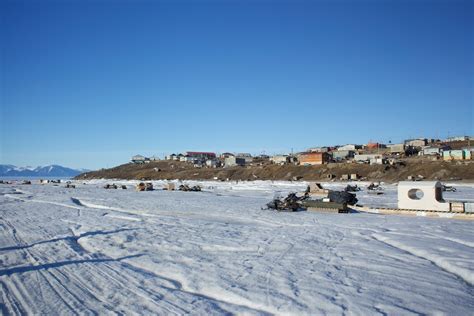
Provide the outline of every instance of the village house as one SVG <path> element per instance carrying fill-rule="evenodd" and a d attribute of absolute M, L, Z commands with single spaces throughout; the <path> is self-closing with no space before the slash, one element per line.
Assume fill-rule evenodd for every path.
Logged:
<path fill-rule="evenodd" d="M 354 151 L 358 149 L 362 149 L 362 146 L 360 145 L 350 144 L 346 144 L 348 145 L 341 146 L 336 149 L 339 151 Z"/>
<path fill-rule="evenodd" d="M 231 157 L 225 158 L 224 162 L 224 166 L 226 167 L 239 166 L 244 166 L 245 164 L 245 159 L 233 156 Z"/>
<path fill-rule="evenodd" d="M 338 161 L 345 160 L 349 158 L 353 158 L 355 154 L 355 151 L 351 150 L 340 150 L 332 152 L 333 159 L 336 161 Z"/>
<path fill-rule="evenodd" d="M 325 146 L 323 147 L 316 147 L 308 149 L 307 152 L 327 152 L 331 149 L 329 147 Z"/>
<path fill-rule="evenodd" d="M 196 159 L 187 155 L 183 155 L 185 156 L 181 156 L 179 160 L 179 161 L 184 162 L 193 163 Z"/>
<path fill-rule="evenodd" d="M 187 151 L 185 155 L 190 157 L 194 159 L 200 159 L 206 161 L 204 160 L 212 159 L 216 158 L 216 154 L 212 152 L 195 152 Z"/>
<path fill-rule="evenodd" d="M 406 149 L 405 144 L 401 143 L 399 144 L 390 144 L 386 146 L 389 148 L 391 154 L 404 154 Z"/>
<path fill-rule="evenodd" d="M 420 152 L 421 155 L 432 155 L 441 156 L 443 152 L 452 149 L 448 146 L 426 146 L 425 148 L 424 146 Z"/>
<path fill-rule="evenodd" d="M 149 158 L 147 158 L 141 155 L 136 155 L 131 158 L 131 162 L 135 164 L 141 164 L 149 162 Z"/>
<path fill-rule="evenodd" d="M 177 155 L 173 153 L 173 154 L 165 156 L 165 160 L 176 160 Z"/>
<path fill-rule="evenodd" d="M 473 156 L 471 151 L 468 149 L 463 149 L 459 150 L 449 150 L 443 151 L 443 160 L 447 161 L 460 160 L 471 160 Z"/>
<path fill-rule="evenodd" d="M 220 154 L 219 158 L 220 157 L 221 159 L 230 158 L 228 157 L 232 157 L 236 156 L 232 153 L 227 152 Z"/>
<path fill-rule="evenodd" d="M 376 142 L 369 142 L 366 146 L 367 149 L 376 149 L 385 148 L 388 147 L 384 144 L 383 144 Z"/>
<path fill-rule="evenodd" d="M 354 161 L 357 162 L 363 163 L 378 164 L 383 164 L 384 162 L 383 156 L 378 154 L 358 154 L 354 156 Z"/>
<path fill-rule="evenodd" d="M 425 138 L 421 138 L 417 139 L 409 139 L 404 141 L 405 146 L 412 146 L 416 148 L 419 148 L 427 145 L 427 139 Z"/>
<path fill-rule="evenodd" d="M 270 161 L 275 164 L 283 165 L 286 164 L 295 163 L 297 162 L 297 158 L 296 156 L 286 155 L 275 155 L 270 158 Z"/>
<path fill-rule="evenodd" d="M 330 161 L 331 157 L 327 152 L 306 152 L 298 155 L 299 164 L 302 165 L 319 165 L 327 163 Z"/>
<path fill-rule="evenodd" d="M 216 159 L 210 159 L 206 160 L 206 163 L 205 163 L 207 167 L 212 168 L 217 168 L 221 166 L 221 161 Z"/>
<path fill-rule="evenodd" d="M 281 164 L 279 165 L 287 164 L 289 162 L 288 159 L 288 155 L 275 155 L 270 158 L 270 161 L 275 164 Z"/>
<path fill-rule="evenodd" d="M 452 136 L 454 137 L 449 137 L 444 141 L 448 142 L 463 141 L 467 141 L 471 139 L 472 141 L 472 137 L 468 136 Z"/>
<path fill-rule="evenodd" d="M 265 154 L 260 154 L 262 155 L 259 155 L 255 157 L 254 158 L 262 160 L 269 160 L 270 158 L 270 156 Z"/>
<path fill-rule="evenodd" d="M 240 153 L 236 154 L 236 157 L 244 159 L 246 164 L 252 162 L 253 160 L 253 158 L 251 154 L 249 153 Z"/>

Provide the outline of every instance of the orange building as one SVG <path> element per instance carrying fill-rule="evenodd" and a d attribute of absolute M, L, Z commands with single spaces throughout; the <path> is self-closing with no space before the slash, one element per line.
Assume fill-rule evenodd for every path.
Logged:
<path fill-rule="evenodd" d="M 370 142 L 367 144 L 367 148 L 370 149 L 375 149 L 380 148 L 380 144 L 378 143 L 374 143 Z"/>
<path fill-rule="evenodd" d="M 306 152 L 308 153 L 304 153 L 300 154 L 298 158 L 299 160 L 300 165 L 318 165 L 322 164 L 327 163 L 330 161 L 330 156 L 328 153 L 324 152 Z"/>

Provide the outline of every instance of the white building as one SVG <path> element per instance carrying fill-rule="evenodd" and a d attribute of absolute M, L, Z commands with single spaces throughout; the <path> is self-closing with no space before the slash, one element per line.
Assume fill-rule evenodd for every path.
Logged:
<path fill-rule="evenodd" d="M 210 168 L 216 168 L 220 167 L 220 161 L 215 159 L 208 159 L 210 160 L 206 160 L 206 166 Z"/>
<path fill-rule="evenodd" d="M 354 161 L 359 162 L 369 162 L 373 159 L 379 159 L 383 158 L 383 156 L 379 154 L 358 154 L 354 156 Z"/>
<path fill-rule="evenodd" d="M 329 147 L 313 147 L 315 148 L 311 148 L 306 151 L 308 152 L 327 152 L 329 151 Z"/>
<path fill-rule="evenodd" d="M 337 151 L 355 151 L 357 149 L 361 149 L 362 147 L 361 145 L 349 144 L 346 145 L 338 147 Z"/>
<path fill-rule="evenodd" d="M 136 155 L 131 158 L 131 162 L 137 164 L 142 164 L 146 162 L 147 158 L 141 155 Z"/>
<path fill-rule="evenodd" d="M 287 155 L 275 155 L 270 158 L 270 161 L 275 164 L 285 164 L 289 163 L 289 156 Z"/>
<path fill-rule="evenodd" d="M 427 144 L 427 139 L 420 138 L 418 139 L 409 139 L 404 141 L 404 143 L 406 146 L 421 147 L 426 146 Z"/>
<path fill-rule="evenodd" d="M 463 141 L 466 141 L 471 139 L 472 141 L 472 137 L 468 136 L 455 136 L 453 137 L 448 137 L 446 140 L 446 142 Z"/>

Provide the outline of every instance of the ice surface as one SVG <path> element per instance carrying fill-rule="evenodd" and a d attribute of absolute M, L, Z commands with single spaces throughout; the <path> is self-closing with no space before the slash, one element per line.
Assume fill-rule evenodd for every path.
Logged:
<path fill-rule="evenodd" d="M 161 314 L 320 314 L 445 314 L 472 315 L 474 308 L 474 245 L 473 222 L 448 219 L 368 214 L 327 214 L 310 212 L 278 213 L 260 209 L 274 196 L 304 190 L 307 183 L 278 181 L 232 182 L 209 182 L 187 181 L 190 185 L 201 184 L 204 192 L 157 191 L 136 193 L 132 188 L 136 181 L 114 181 L 129 186 L 128 190 L 106 190 L 101 187 L 112 180 L 76 181 L 77 189 L 67 189 L 62 185 L 0 185 L 0 309 L 2 314 L 88 314 L 92 313 Z M 385 185 L 385 195 L 371 196 L 364 191 L 357 193 L 361 204 L 381 207 L 396 206 L 396 185 Z M 452 199 L 474 199 L 474 186 L 453 184 L 458 190 L 445 196 Z M 339 189 L 345 187 L 344 183 L 330 183 L 323 186 Z M 153 181 L 155 188 L 161 188 L 166 181 Z"/>

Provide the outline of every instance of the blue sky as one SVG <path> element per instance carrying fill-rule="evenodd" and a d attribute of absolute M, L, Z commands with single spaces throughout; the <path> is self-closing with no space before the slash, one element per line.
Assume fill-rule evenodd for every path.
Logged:
<path fill-rule="evenodd" d="M 132 154 L 160 155 L 189 150 L 282 153 L 318 145 L 398 141 L 406 138 L 423 136 L 434 137 L 473 134 L 474 74 L 474 8 L 473 1 L 211 1 L 2 1 L 0 5 L 1 25 L 0 98 L 0 162 L 21 165 L 44 165 L 54 163 L 72 167 L 91 168 L 109 167 L 126 162 Z"/>

